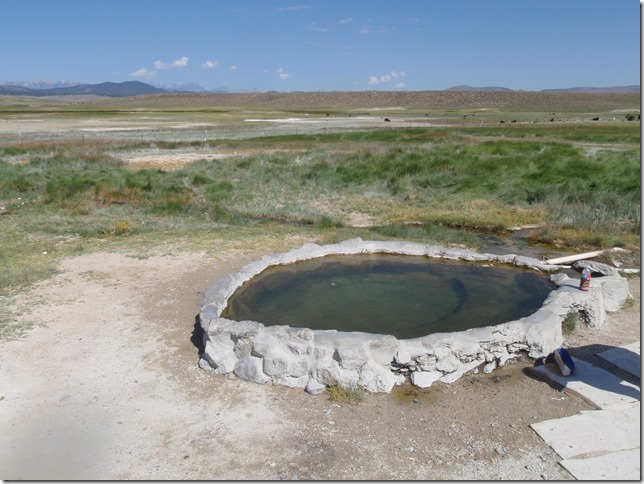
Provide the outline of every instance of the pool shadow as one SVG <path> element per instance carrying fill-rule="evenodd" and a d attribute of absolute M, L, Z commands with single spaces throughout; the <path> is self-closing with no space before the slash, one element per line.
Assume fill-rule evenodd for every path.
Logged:
<path fill-rule="evenodd" d="M 560 286 L 559 287 L 559 288 L 563 288 L 567 287 L 580 290 L 579 289 L 579 285 L 577 284 L 573 284 L 567 283 Z"/>
<path fill-rule="evenodd" d="M 195 318 L 195 322 L 193 328 L 190 340 L 193 345 L 198 349 L 199 357 L 203 353 L 204 349 L 204 331 L 201 325 L 200 315 L 198 313 Z"/>
<path fill-rule="evenodd" d="M 545 382 L 552 388 L 560 391 L 574 382 L 580 382 L 603 391 L 609 392 L 640 400 L 640 390 L 641 378 L 601 358 L 598 354 L 612 349 L 621 359 L 636 359 L 640 362 L 640 355 L 625 348 L 601 344 L 593 344 L 579 347 L 566 348 L 570 355 L 577 360 L 591 365 L 605 371 L 581 371 L 577 369 L 568 377 L 562 376 L 557 366 L 550 358 L 537 360 L 533 367 L 524 368 L 523 373 L 531 379 Z M 535 371 L 535 367 L 541 367 L 545 365 L 548 371 Z M 635 387 L 624 383 L 629 383 Z"/>
<path fill-rule="evenodd" d="M 640 386 L 641 380 L 641 355 L 626 348 L 602 344 L 592 344 L 587 346 L 568 348 L 569 353 L 574 357 L 588 362 L 612 373 L 635 385 Z M 598 355 L 607 351 L 611 352 L 613 361 L 622 361 L 622 367 Z"/>

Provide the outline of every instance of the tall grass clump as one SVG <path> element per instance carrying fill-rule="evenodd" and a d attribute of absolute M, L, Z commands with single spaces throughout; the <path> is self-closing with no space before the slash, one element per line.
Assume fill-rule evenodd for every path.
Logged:
<path fill-rule="evenodd" d="M 364 400 L 365 394 L 364 388 L 358 385 L 343 385 L 336 383 L 331 385 L 327 386 L 326 391 L 332 401 L 335 402 L 355 404 L 360 403 Z"/>
<path fill-rule="evenodd" d="M 442 245 L 465 245 L 471 247 L 477 247 L 481 245 L 481 239 L 472 233 L 467 231 L 446 227 L 433 223 L 421 223 L 417 225 L 410 226 L 402 223 L 390 223 L 390 224 L 374 226 L 368 229 L 370 233 L 389 239 L 395 239 Z"/>
<path fill-rule="evenodd" d="M 229 180 L 213 181 L 206 174 L 180 170 L 172 172 L 148 169 L 134 170 L 128 169 L 120 163 L 103 158 L 96 159 L 66 158 L 60 155 L 45 159 L 36 155 L 26 164 L 12 164 L 0 160 L 0 197 L 8 202 L 9 208 L 27 203 L 29 207 L 38 206 L 50 213 L 74 218 L 79 226 L 75 233 L 86 233 L 86 227 L 103 218 L 107 223 L 97 224 L 106 227 L 113 226 L 115 217 L 123 217 L 118 213 L 124 209 L 134 217 L 149 215 L 156 217 L 184 217 L 209 220 L 226 216 L 220 205 L 232 192 L 232 184 Z M 78 217 L 92 218 L 92 223 L 84 223 Z M 100 234 L 118 232 L 104 229 L 99 230 Z"/>
<path fill-rule="evenodd" d="M 611 152 L 605 151 L 591 157 L 582 149 L 566 143 L 542 143 L 531 141 L 511 141 L 495 140 L 465 145 L 444 144 L 428 147 L 394 147 L 383 153 L 367 152 L 347 156 L 333 161 L 319 161 L 307 167 L 302 176 L 305 182 L 341 192 L 361 190 L 419 207 L 426 206 L 425 221 L 431 221 L 432 213 L 441 215 L 433 221 L 445 223 L 445 206 L 458 201 L 467 206 L 467 201 L 486 200 L 489 207 L 502 206 L 529 215 L 550 212 L 548 223 L 609 229 L 600 221 L 619 220 L 634 230 L 639 229 L 639 154 L 636 150 Z M 503 215 L 487 212 L 479 215 L 484 226 L 491 228 L 507 226 L 508 221 Z M 562 214 L 579 212 L 579 207 L 585 207 L 586 213 L 572 219 Z M 602 218 L 588 217 L 587 213 L 602 213 Z M 463 213 L 454 212 L 454 224 Z M 535 223 L 525 219 L 524 223 Z"/>

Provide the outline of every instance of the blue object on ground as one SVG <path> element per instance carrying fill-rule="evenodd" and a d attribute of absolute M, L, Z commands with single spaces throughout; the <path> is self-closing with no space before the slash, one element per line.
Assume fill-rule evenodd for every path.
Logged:
<path fill-rule="evenodd" d="M 575 368 L 574 362 L 571 356 L 567 350 L 563 348 L 559 348 L 554 351 L 554 358 L 557 365 L 563 376 L 567 376 L 571 375 Z"/>

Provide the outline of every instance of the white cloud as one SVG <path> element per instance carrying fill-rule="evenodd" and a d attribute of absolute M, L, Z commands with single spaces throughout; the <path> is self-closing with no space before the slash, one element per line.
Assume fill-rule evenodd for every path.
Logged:
<path fill-rule="evenodd" d="M 284 80 L 289 78 L 290 76 L 291 75 L 287 73 L 281 68 L 280 67 L 277 71 L 277 73 L 280 79 Z"/>
<path fill-rule="evenodd" d="M 354 20 L 350 17 L 348 17 L 348 18 L 340 20 L 338 23 L 341 25 L 350 23 Z"/>
<path fill-rule="evenodd" d="M 136 71 L 131 73 L 130 76 L 133 77 L 149 79 L 153 79 L 156 75 L 155 71 L 150 71 L 144 68 L 141 68 Z"/>
<path fill-rule="evenodd" d="M 392 71 L 388 73 L 380 76 L 373 76 L 375 75 L 370 76 L 368 81 L 368 85 L 377 85 L 389 82 L 393 80 L 393 79 L 397 79 L 406 77 L 406 73 L 403 71 Z"/>
<path fill-rule="evenodd" d="M 160 60 L 155 61 L 154 64 L 155 68 L 159 70 L 164 70 L 179 67 L 184 67 L 188 65 L 189 57 L 183 56 L 180 58 L 175 60 L 170 63 L 165 63 Z"/>
<path fill-rule="evenodd" d="M 358 30 L 358 34 L 366 35 L 375 34 L 390 34 L 396 30 L 396 26 L 387 26 L 373 27 L 370 25 L 364 25 Z"/>
<path fill-rule="evenodd" d="M 402 82 L 395 84 L 396 89 L 397 88 L 402 88 L 406 87 L 406 83 Z"/>
<path fill-rule="evenodd" d="M 324 27 L 322 27 L 314 23 L 310 23 L 307 27 L 307 31 L 308 30 L 312 32 L 328 32 L 329 30 L 328 28 Z"/>
<path fill-rule="evenodd" d="M 231 65 L 229 68 L 230 71 L 235 71 L 239 68 L 235 65 Z"/>
<path fill-rule="evenodd" d="M 202 67 L 206 69 L 214 69 L 220 66 L 218 61 L 213 61 L 209 60 L 201 64 Z"/>
<path fill-rule="evenodd" d="M 298 5 L 286 7 L 282 7 L 277 9 L 278 12 L 287 12 L 296 11 L 307 10 L 311 9 L 311 5 L 301 4 L 303 5 Z"/>

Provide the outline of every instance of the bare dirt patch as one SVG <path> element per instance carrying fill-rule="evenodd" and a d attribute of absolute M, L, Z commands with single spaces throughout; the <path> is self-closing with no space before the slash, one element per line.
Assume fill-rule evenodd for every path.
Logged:
<path fill-rule="evenodd" d="M 134 169 L 141 169 L 148 168 L 167 170 L 179 169 L 186 164 L 201 160 L 213 161 L 231 158 L 240 158 L 256 156 L 270 156 L 285 153 L 293 153 L 297 150 L 262 150 L 258 149 L 228 150 L 199 150 L 191 149 L 186 151 L 178 150 L 157 150 L 141 152 L 136 152 L 119 156 L 127 165 Z"/>
<path fill-rule="evenodd" d="M 434 385 L 427 391 L 404 385 L 390 394 L 368 395 L 361 404 L 335 404 L 324 394 L 313 396 L 300 390 L 249 383 L 233 377 L 218 376 L 197 367 L 199 338 L 195 334 L 195 320 L 205 291 L 218 277 L 238 269 L 263 254 L 233 250 L 211 256 L 195 253 L 138 258 L 112 253 L 96 253 L 63 260 L 59 274 L 21 294 L 12 304 L 32 307 L 20 318 L 41 323 L 21 339 L 0 343 L 0 476 L 4 479 L 146 479 L 245 479 L 573 479 L 557 462 L 560 458 L 528 427 L 531 423 L 574 414 L 590 408 L 586 402 L 532 378 L 522 371 L 534 363 L 525 359 L 488 374 L 467 375 L 451 385 Z M 638 277 L 629 280 L 635 303 L 608 318 L 606 328 L 586 329 L 568 338 L 568 343 L 582 346 L 627 344 L 639 340 L 640 298 Z"/>
<path fill-rule="evenodd" d="M 151 154 L 137 154 L 130 156 L 124 157 L 125 162 L 134 169 L 156 168 L 166 170 L 178 169 L 187 164 L 200 160 L 206 160 L 211 161 L 224 159 L 236 156 L 241 156 L 236 153 L 206 152 L 178 152 L 162 152 Z"/>

